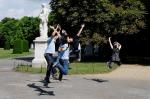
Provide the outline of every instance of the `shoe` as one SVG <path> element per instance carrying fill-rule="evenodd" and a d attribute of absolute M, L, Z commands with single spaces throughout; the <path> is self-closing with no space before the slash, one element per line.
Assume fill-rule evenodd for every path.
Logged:
<path fill-rule="evenodd" d="M 61 72 L 59 76 L 59 81 L 62 81 L 63 74 L 62 76 Z"/>
<path fill-rule="evenodd" d="M 48 83 L 46 82 L 45 81 L 43 86 L 48 87 Z"/>
<path fill-rule="evenodd" d="M 50 79 L 45 78 L 44 81 L 44 83 L 52 83 L 48 80 Z"/>
<path fill-rule="evenodd" d="M 107 62 L 107 65 L 108 69 L 112 69 L 112 65 L 111 67 L 109 62 Z"/>
<path fill-rule="evenodd" d="M 53 74 L 52 76 L 54 80 L 58 80 L 58 76 L 57 73 Z"/>

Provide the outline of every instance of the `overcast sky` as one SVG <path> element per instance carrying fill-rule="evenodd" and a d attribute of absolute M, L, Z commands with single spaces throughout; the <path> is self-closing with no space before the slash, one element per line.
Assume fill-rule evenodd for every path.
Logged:
<path fill-rule="evenodd" d="M 40 12 L 41 8 L 41 4 L 44 3 L 46 3 L 48 6 L 48 3 L 51 1 L 49 0 L 0 0 L 0 20 L 4 18 L 4 17 L 8 17 L 21 18 L 23 16 L 38 16 Z"/>

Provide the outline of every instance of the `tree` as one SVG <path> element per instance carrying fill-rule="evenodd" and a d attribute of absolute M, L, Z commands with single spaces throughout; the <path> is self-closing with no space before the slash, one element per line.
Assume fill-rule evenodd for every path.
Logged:
<path fill-rule="evenodd" d="M 18 20 L 17 20 L 13 18 L 9 18 L 8 17 L 4 18 L 1 22 L 0 29 L 0 34 L 2 38 L 3 38 L 5 42 L 10 43 L 8 44 L 13 45 L 14 43 L 14 42 L 16 35 L 17 31 L 16 33 L 17 27 Z"/>
<path fill-rule="evenodd" d="M 35 17 L 31 17 L 23 16 L 25 17 L 21 18 L 18 24 L 18 28 L 19 26 L 18 31 L 19 32 L 21 32 L 24 38 L 25 39 L 29 41 L 30 43 L 33 42 L 34 39 L 39 36 L 39 18 Z"/>
<path fill-rule="evenodd" d="M 55 19 L 56 20 L 65 28 L 72 34 L 71 32 L 73 31 L 76 33 L 81 23 L 85 23 L 86 25 L 86 27 L 84 31 L 82 36 L 84 40 L 83 42 L 88 42 L 91 37 L 93 37 L 94 33 L 100 34 L 96 36 L 100 38 L 106 38 L 107 36 L 111 36 L 119 33 L 124 34 L 132 34 L 137 33 L 141 30 L 139 29 L 143 29 L 145 25 L 144 18 L 145 12 L 145 8 L 143 4 L 138 0 L 91 0 L 51 0 L 50 4 L 51 10 L 52 8 L 52 13 L 55 13 L 56 16 Z M 101 42 L 97 41 L 98 44 L 98 42 L 100 43 Z M 91 40 L 94 41 L 94 39 Z"/>

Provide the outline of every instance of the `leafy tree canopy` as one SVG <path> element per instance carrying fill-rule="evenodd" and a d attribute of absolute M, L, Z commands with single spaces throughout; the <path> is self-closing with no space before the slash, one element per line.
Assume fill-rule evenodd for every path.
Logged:
<path fill-rule="evenodd" d="M 55 22 L 57 22 L 61 24 L 70 34 L 73 34 L 77 32 L 79 28 L 80 24 L 84 23 L 86 24 L 86 28 L 85 28 L 83 33 L 82 34 L 82 39 L 84 43 L 90 41 L 89 39 L 94 42 L 97 43 L 102 43 L 104 42 L 104 38 L 120 33 L 121 34 L 132 34 L 137 33 L 142 29 L 144 28 L 145 24 L 145 17 L 144 19 L 145 12 L 145 8 L 143 4 L 138 0 L 51 0 L 50 4 L 51 10 L 52 8 L 52 13 L 54 13 L 56 17 L 55 18 Z"/>

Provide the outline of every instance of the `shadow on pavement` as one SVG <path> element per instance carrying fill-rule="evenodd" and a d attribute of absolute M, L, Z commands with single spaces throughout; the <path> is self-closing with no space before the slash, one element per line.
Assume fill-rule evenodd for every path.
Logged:
<path fill-rule="evenodd" d="M 30 84 L 26 85 L 31 88 L 34 88 L 36 92 L 37 91 L 40 93 L 37 95 L 41 96 L 39 95 L 48 95 L 55 96 L 54 92 L 52 91 L 48 91 L 44 90 L 39 86 L 35 85 L 35 83 Z"/>
<path fill-rule="evenodd" d="M 34 57 L 18 57 L 20 58 L 15 58 L 13 59 L 20 60 L 27 61 L 28 62 L 32 62 L 33 58 Z"/>
<path fill-rule="evenodd" d="M 89 79 L 85 78 L 83 79 L 90 80 L 100 83 L 109 82 L 108 80 L 99 79 L 93 78 L 95 79 Z"/>

